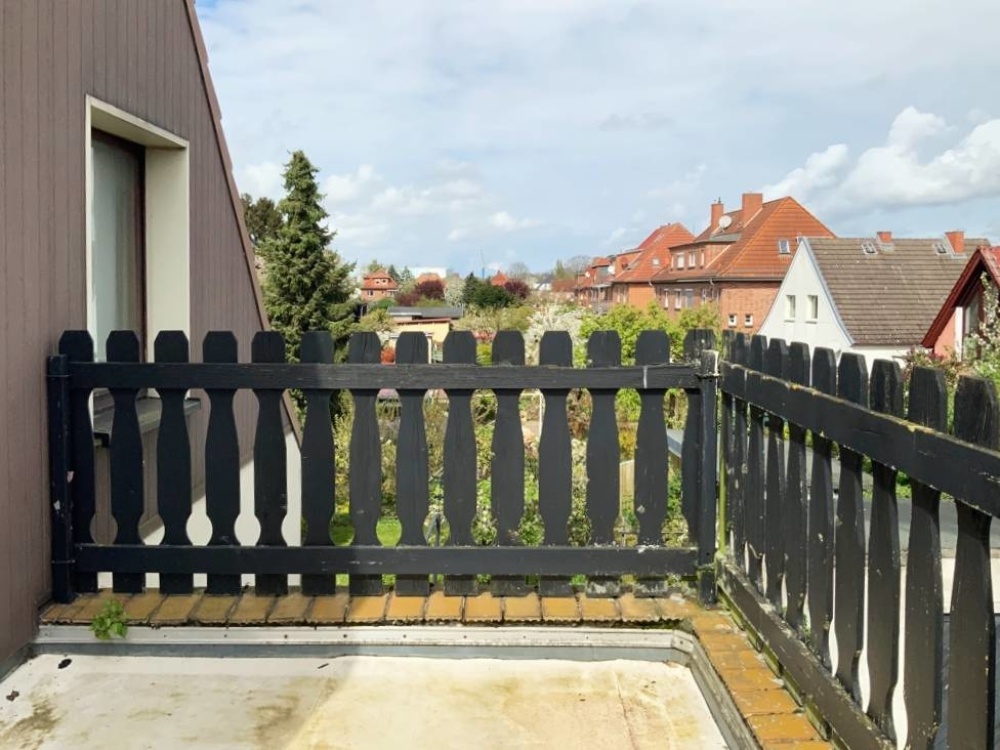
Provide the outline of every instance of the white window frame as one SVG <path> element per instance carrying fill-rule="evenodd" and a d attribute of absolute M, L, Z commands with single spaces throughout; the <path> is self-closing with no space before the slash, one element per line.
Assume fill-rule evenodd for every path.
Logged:
<path fill-rule="evenodd" d="M 681 269 L 685 269 L 685 257 L 682 251 L 676 257 L 676 268 Z"/>
<path fill-rule="evenodd" d="M 744 318 L 744 327 L 753 327 L 753 313 L 745 313 Z"/>
<path fill-rule="evenodd" d="M 807 300 L 806 321 L 810 323 L 815 323 L 818 321 L 819 299 L 819 295 L 807 295 Z"/>
<path fill-rule="evenodd" d="M 730 313 L 728 316 L 728 324 L 730 328 L 735 328 L 737 324 L 737 315 L 734 313 Z"/>
<path fill-rule="evenodd" d="M 786 321 L 793 321 L 796 319 L 797 307 L 797 302 L 796 295 L 790 294 L 785 296 L 785 317 Z"/>
<path fill-rule="evenodd" d="M 190 149 L 187 140 L 114 106 L 88 95 L 85 100 L 86 264 L 87 328 L 94 334 L 96 313 L 93 297 L 93 194 L 92 131 L 97 129 L 145 148 L 144 216 L 145 244 L 144 248 L 146 345 L 145 360 L 152 361 L 155 335 L 163 330 L 180 330 L 191 335 L 190 240 Z M 95 350 L 103 352 L 104 342 L 95 341 Z"/>

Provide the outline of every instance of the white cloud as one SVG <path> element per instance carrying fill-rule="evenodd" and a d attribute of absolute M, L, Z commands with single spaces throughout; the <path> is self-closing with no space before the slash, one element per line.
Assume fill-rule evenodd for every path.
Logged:
<path fill-rule="evenodd" d="M 446 238 L 448 242 L 456 242 L 464 239 L 469 236 L 469 229 L 462 227 L 458 227 L 450 230 Z"/>
<path fill-rule="evenodd" d="M 920 151 L 929 141 L 953 132 L 943 117 L 907 106 L 894 120 L 882 145 L 869 148 L 851 162 L 846 145 L 838 144 L 808 157 L 804 166 L 793 170 L 778 182 L 764 189 L 770 195 L 789 193 L 801 199 L 811 199 L 816 207 L 840 214 L 864 213 L 880 209 L 895 209 L 909 206 L 958 205 L 977 198 L 1000 196 L 1000 119 L 989 120 L 978 125 L 952 145 L 924 158 Z"/>
<path fill-rule="evenodd" d="M 355 172 L 342 175 L 332 175 L 323 180 L 322 189 L 327 203 L 332 204 L 348 203 L 357 200 L 363 192 L 381 182 L 381 178 L 376 174 L 374 168 L 367 164 L 361 164 Z"/>
<path fill-rule="evenodd" d="M 241 172 L 241 178 L 239 182 L 241 192 L 247 192 L 256 197 L 266 196 L 276 200 L 283 195 L 283 165 L 276 162 L 269 161 L 261 163 L 248 165 Z"/>
<path fill-rule="evenodd" d="M 509 232 L 536 227 L 541 224 L 538 220 L 526 218 L 517 219 L 505 210 L 501 210 L 492 214 L 489 219 L 489 224 L 503 232 Z"/>
<path fill-rule="evenodd" d="M 835 144 L 822 151 L 810 155 L 803 166 L 791 171 L 775 184 L 766 186 L 762 190 L 767 200 L 789 195 L 804 199 L 815 191 L 833 185 L 848 163 L 848 147 L 843 144 Z"/>
<path fill-rule="evenodd" d="M 960 10 L 939 0 L 840 0 L 836 3 L 724 0 L 717 4 L 590 0 L 525 0 L 332 3 L 321 0 L 214 0 L 197 3 L 239 186 L 246 192 L 280 195 L 280 166 L 295 149 L 303 149 L 327 177 L 327 206 L 372 229 L 358 235 L 373 243 L 368 251 L 388 263 L 420 253 L 426 261 L 469 269 L 472 253 L 459 239 L 443 242 L 453 228 L 495 258 L 509 251 L 541 268 L 571 245 L 580 252 L 597 253 L 611 230 L 621 224 L 644 236 L 655 225 L 675 219 L 698 226 L 708 219 L 707 203 L 780 178 L 793 165 L 804 171 L 785 177 L 822 202 L 809 202 L 821 217 L 824 205 L 848 218 L 864 195 L 899 206 L 930 195 L 992 194 L 986 168 L 968 164 L 974 153 L 990 162 L 976 138 L 988 137 L 995 79 L 1000 75 L 1000 47 L 975 41 L 1000 23 L 997 0 L 963 0 Z M 853 173 L 869 146 L 899 151 L 883 155 L 904 179 L 918 177 L 913 186 L 892 185 L 888 197 Z M 829 144 L 851 146 L 842 168 L 805 161 L 811 150 L 824 155 Z M 918 94 L 921 108 L 901 120 L 890 139 L 885 114 L 901 112 Z M 510 233 L 502 228 L 527 216 L 552 231 Z M 941 219 L 968 227 L 964 211 L 976 211 L 984 227 L 989 207 L 968 206 Z M 806 37 L 808 50 L 789 64 L 789 50 Z M 682 179 L 699 162 L 706 167 L 699 180 Z M 340 239 L 346 255 L 352 253 L 345 230 Z M 492 216 L 506 212 L 511 220 L 493 224 Z M 844 39 L 863 54 L 845 54 Z M 368 177 L 357 165 L 374 165 Z"/>

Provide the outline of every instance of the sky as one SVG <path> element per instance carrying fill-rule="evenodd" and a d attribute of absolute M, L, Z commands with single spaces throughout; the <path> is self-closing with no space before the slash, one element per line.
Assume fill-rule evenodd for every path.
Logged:
<path fill-rule="evenodd" d="M 791 194 L 842 236 L 870 236 L 882 229 L 900 236 L 936 237 L 953 228 L 1000 243 L 1000 3 L 993 0 L 720 0 L 705 2 L 602 0 L 369 0 L 200 0 L 196 1 L 239 191 L 280 198 L 282 164 L 299 148 L 316 164 L 337 252 L 362 266 L 374 259 L 399 266 L 445 266 L 464 273 L 521 262 L 540 272 L 571 256 L 609 254 L 633 247 L 658 226 L 679 220 L 696 234 L 709 224 L 709 204 L 718 198 L 735 210 L 745 191 L 762 191 L 768 199 Z"/>

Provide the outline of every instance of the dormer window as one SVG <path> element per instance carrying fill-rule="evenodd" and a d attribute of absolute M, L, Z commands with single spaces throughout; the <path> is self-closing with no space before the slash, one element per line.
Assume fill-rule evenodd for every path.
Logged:
<path fill-rule="evenodd" d="M 778 250 L 779 254 L 790 254 L 790 241 L 787 239 L 778 239 Z"/>
<path fill-rule="evenodd" d="M 683 253 L 679 253 L 676 257 L 676 267 L 679 269 L 685 269 L 685 257 Z"/>

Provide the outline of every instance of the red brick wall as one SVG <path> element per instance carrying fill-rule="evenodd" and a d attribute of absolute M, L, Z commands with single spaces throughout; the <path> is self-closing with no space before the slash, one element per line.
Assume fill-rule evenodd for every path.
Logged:
<path fill-rule="evenodd" d="M 780 286 L 780 282 L 755 282 L 751 283 L 723 282 L 720 303 L 721 322 L 723 330 L 732 330 L 749 334 L 758 332 L 774 301 Z M 745 316 L 749 312 L 753 317 L 752 326 L 745 326 Z M 729 326 L 729 317 L 732 313 L 736 315 L 736 327 Z"/>

